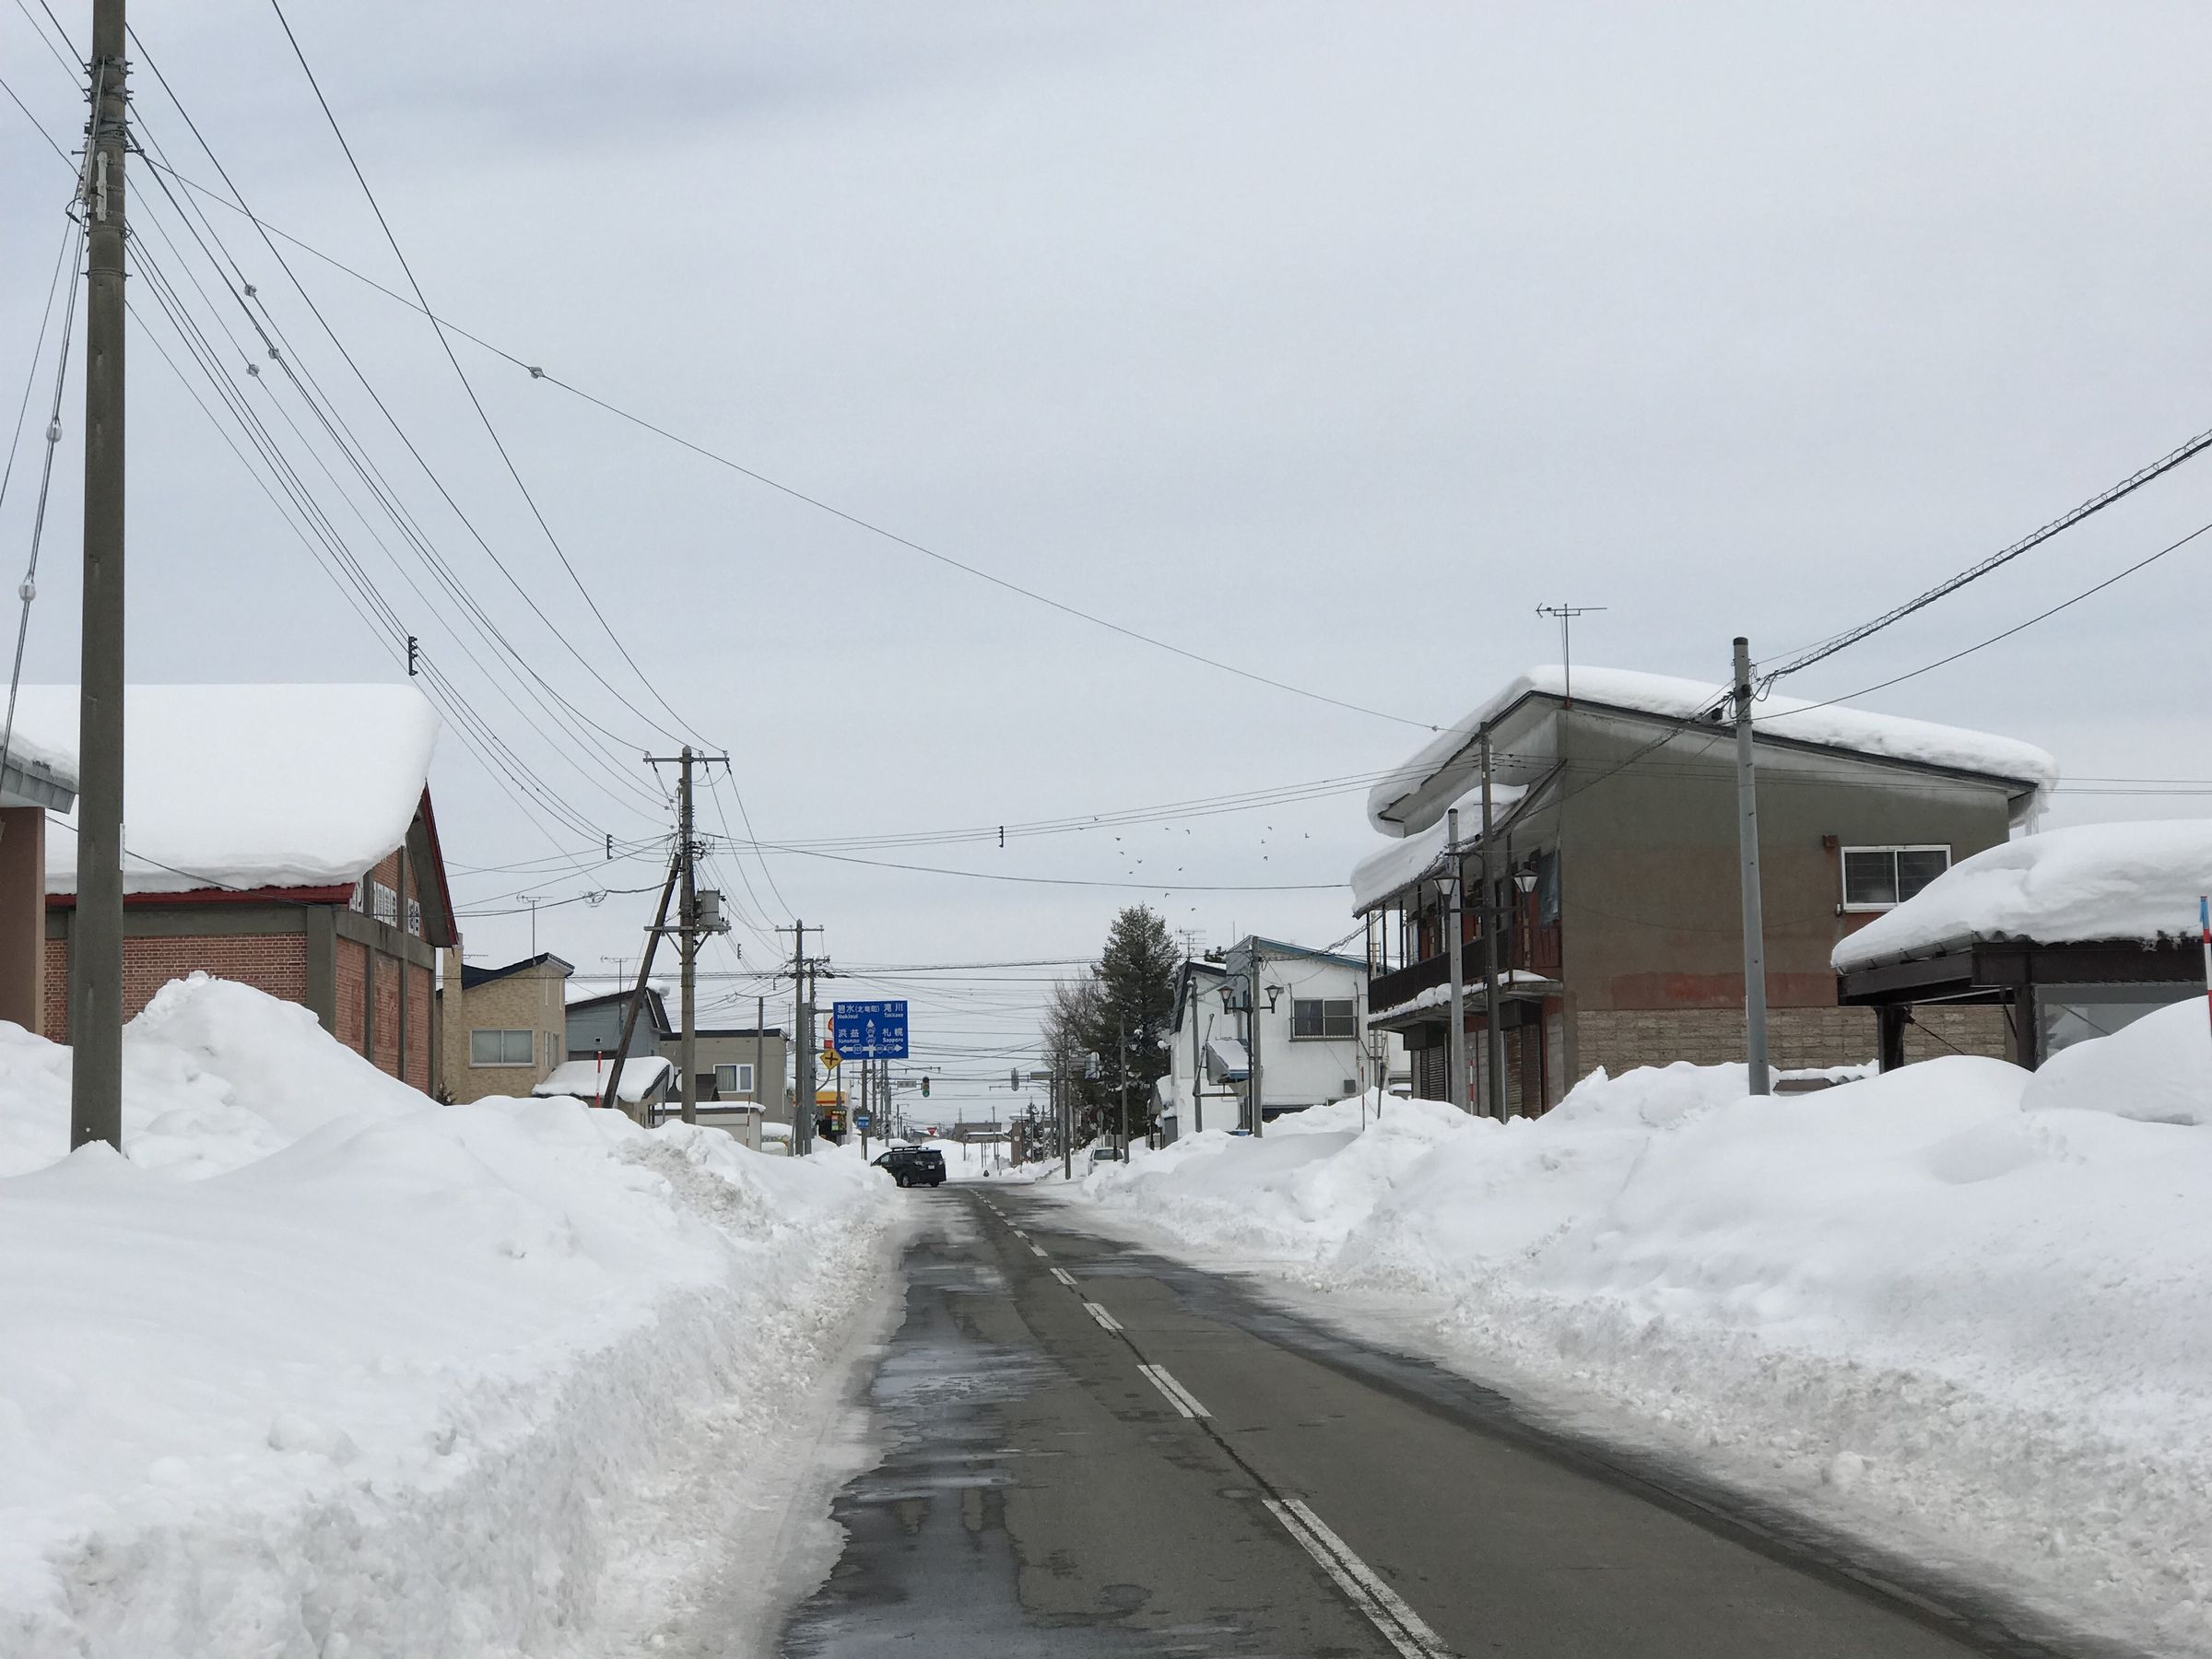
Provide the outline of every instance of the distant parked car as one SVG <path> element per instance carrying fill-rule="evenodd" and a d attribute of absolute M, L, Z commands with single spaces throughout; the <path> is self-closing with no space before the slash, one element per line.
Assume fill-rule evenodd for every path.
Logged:
<path fill-rule="evenodd" d="M 947 1170 L 942 1152 L 936 1148 L 900 1147 L 889 1149 L 873 1160 L 876 1167 L 885 1169 L 901 1188 L 918 1185 L 939 1186 L 946 1181 Z"/>
<path fill-rule="evenodd" d="M 1119 1148 L 1111 1146 L 1093 1148 L 1089 1155 L 1089 1164 L 1094 1169 L 1104 1163 L 1124 1161 L 1124 1155 Z"/>

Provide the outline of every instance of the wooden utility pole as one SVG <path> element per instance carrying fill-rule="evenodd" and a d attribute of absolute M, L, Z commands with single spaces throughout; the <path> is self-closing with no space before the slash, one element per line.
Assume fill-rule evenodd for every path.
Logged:
<path fill-rule="evenodd" d="M 671 897 L 679 877 L 682 863 L 680 853 L 673 862 L 657 905 L 654 922 L 649 930 L 640 973 L 626 1011 L 615 1057 L 601 1095 L 600 1105 L 619 1109 L 618 1084 L 650 981 L 651 971 L 659 938 L 666 929 L 665 925 Z M 641 1120 L 652 1127 L 649 1108 Z"/>
<path fill-rule="evenodd" d="M 125 223 L 124 159 L 128 140 L 124 0 L 94 0 L 90 62 L 91 94 L 82 203 L 87 229 L 88 287 L 76 904 L 71 930 L 68 991 L 69 1037 L 73 1048 L 71 1148 L 97 1140 L 121 1150 L 123 926 L 122 844 L 124 767 L 125 337 Z"/>

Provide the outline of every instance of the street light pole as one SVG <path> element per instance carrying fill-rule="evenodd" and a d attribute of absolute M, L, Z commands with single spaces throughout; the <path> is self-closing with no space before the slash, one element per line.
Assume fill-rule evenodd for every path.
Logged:
<path fill-rule="evenodd" d="M 1761 884 L 1759 865 L 1759 840 L 1752 709 L 1753 692 L 1747 637 L 1734 640 L 1733 686 L 1736 758 L 1747 1069 L 1750 1093 L 1763 1096 L 1770 1092 Z"/>
<path fill-rule="evenodd" d="M 1459 813 L 1456 807 L 1447 810 L 1447 840 L 1449 872 L 1445 877 L 1446 914 L 1445 927 L 1449 981 L 1448 1033 L 1449 1103 L 1465 1112 L 1471 1111 L 1467 1068 L 1464 949 L 1464 871 L 1459 839 Z"/>

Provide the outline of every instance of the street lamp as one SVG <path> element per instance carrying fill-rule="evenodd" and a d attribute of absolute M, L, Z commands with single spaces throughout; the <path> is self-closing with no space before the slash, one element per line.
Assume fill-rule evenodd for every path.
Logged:
<path fill-rule="evenodd" d="M 1513 877 L 1514 885 L 1522 896 L 1526 897 L 1534 891 L 1538 882 L 1538 874 L 1535 865 L 1532 863 L 1524 865 L 1515 871 Z"/>

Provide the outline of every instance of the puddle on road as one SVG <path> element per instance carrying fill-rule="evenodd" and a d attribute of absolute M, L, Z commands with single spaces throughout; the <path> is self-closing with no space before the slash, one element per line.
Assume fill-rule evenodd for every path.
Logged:
<path fill-rule="evenodd" d="M 794 1613 L 779 1650 L 788 1659 L 871 1659 L 879 1654 L 912 1659 L 1081 1659 L 1085 1656 L 1208 1652 L 1168 1635 L 1036 1622 L 1025 1615 L 1018 1601 L 1019 1562 L 1005 1524 L 1005 1489 L 1013 1483 L 1005 1407 L 1065 1374 L 1038 1349 L 986 1341 L 960 1323 L 959 1299 L 1005 1293 L 1004 1277 L 971 1253 L 973 1232 L 956 1224 L 947 1238 L 924 1240 L 909 1253 L 905 1323 L 892 1338 L 867 1395 L 886 1453 L 881 1463 L 841 1490 L 831 1510 L 848 1542 L 828 1582 Z M 1132 1606 L 1142 1601 L 1141 1587 L 1121 1586 Z"/>

